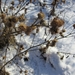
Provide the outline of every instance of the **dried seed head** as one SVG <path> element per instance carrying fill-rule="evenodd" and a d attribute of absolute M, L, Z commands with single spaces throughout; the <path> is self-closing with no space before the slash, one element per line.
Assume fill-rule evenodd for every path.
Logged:
<path fill-rule="evenodd" d="M 9 9 L 14 10 L 14 6 L 10 6 Z"/>
<path fill-rule="evenodd" d="M 4 11 L 7 13 L 8 13 L 8 8 Z"/>
<path fill-rule="evenodd" d="M 51 27 L 50 30 L 51 34 L 55 34 L 59 33 L 59 28 L 57 27 Z"/>
<path fill-rule="evenodd" d="M 36 29 L 36 26 L 32 25 L 33 26 L 30 26 L 32 30 Z"/>
<path fill-rule="evenodd" d="M 45 20 L 42 19 L 40 22 L 41 25 L 46 26 L 46 24 Z"/>
<path fill-rule="evenodd" d="M 36 29 L 36 26 L 32 25 L 33 26 L 27 26 L 26 32 L 25 30 L 26 35 L 30 35 L 31 32 L 35 29 Z"/>
<path fill-rule="evenodd" d="M 50 41 L 47 41 L 46 47 L 48 48 L 50 45 Z"/>
<path fill-rule="evenodd" d="M 12 23 L 8 20 L 10 19 L 6 18 L 3 20 L 3 24 L 4 22 L 5 26 L 10 27 L 12 26 Z"/>
<path fill-rule="evenodd" d="M 52 41 L 50 45 L 51 46 L 55 46 L 56 45 L 57 39 L 56 39 L 52 40 Z"/>
<path fill-rule="evenodd" d="M 5 15 L 7 14 L 3 13 L 1 15 L 0 13 L 0 17 L 3 19 L 7 16 Z"/>
<path fill-rule="evenodd" d="M 42 47 L 44 48 L 40 48 L 39 50 L 41 53 L 45 53 L 47 49 L 47 47 Z"/>
<path fill-rule="evenodd" d="M 11 75 L 9 73 L 4 70 L 0 70 L 0 75 Z"/>
<path fill-rule="evenodd" d="M 17 0 L 20 2 L 24 2 L 24 0 Z"/>
<path fill-rule="evenodd" d="M 14 1 L 12 1 L 11 4 L 14 5 Z"/>
<path fill-rule="evenodd" d="M 24 49 L 23 45 L 20 45 L 20 50 L 23 50 Z"/>
<path fill-rule="evenodd" d="M 53 0 L 54 1 L 50 4 L 54 6 L 57 5 L 55 4 L 57 3 Z"/>
<path fill-rule="evenodd" d="M 73 24 L 73 28 L 75 29 L 75 24 Z"/>
<path fill-rule="evenodd" d="M 64 29 L 62 29 L 62 32 L 66 32 L 66 30 Z"/>
<path fill-rule="evenodd" d="M 37 28 L 36 31 L 37 34 L 39 32 L 39 28 Z"/>
<path fill-rule="evenodd" d="M 18 17 L 16 16 L 10 16 L 9 19 L 9 21 L 16 23 L 18 22 Z"/>
<path fill-rule="evenodd" d="M 18 22 L 18 18 L 15 16 L 10 16 L 5 18 L 4 17 L 3 22 L 4 24 L 9 27 L 15 26 L 15 22 L 16 24 Z"/>
<path fill-rule="evenodd" d="M 28 70 L 25 70 L 25 73 L 28 73 Z"/>
<path fill-rule="evenodd" d="M 26 31 L 27 27 L 23 22 L 21 23 L 20 23 L 18 28 L 19 28 L 20 31 Z"/>
<path fill-rule="evenodd" d="M 61 0 L 62 3 L 65 3 L 65 0 Z"/>
<path fill-rule="evenodd" d="M 15 37 L 14 36 L 10 36 L 9 39 L 9 44 L 11 45 L 15 45 L 16 43 Z"/>
<path fill-rule="evenodd" d="M 41 12 L 39 13 L 38 14 L 38 19 L 43 19 L 45 16 L 46 15 L 42 12 Z"/>
<path fill-rule="evenodd" d="M 30 0 L 30 3 L 32 3 L 32 0 Z"/>
<path fill-rule="evenodd" d="M 56 19 L 55 17 L 51 23 L 51 26 L 56 27 L 61 27 L 64 23 L 65 22 L 61 19 L 56 17 Z"/>
<path fill-rule="evenodd" d="M 21 73 L 24 71 L 20 70 L 20 74 Z"/>
<path fill-rule="evenodd" d="M 18 18 L 20 22 L 21 22 L 25 21 L 25 17 L 23 13 L 22 16 L 21 14 Z"/>
<path fill-rule="evenodd" d="M 60 32 L 60 36 L 63 37 L 64 37 L 63 32 Z"/>
<path fill-rule="evenodd" d="M 32 33 L 32 28 L 29 26 L 27 26 L 27 28 L 25 32 L 26 35 L 30 35 L 31 31 Z"/>
<path fill-rule="evenodd" d="M 3 56 L 2 59 L 6 59 L 6 56 Z"/>

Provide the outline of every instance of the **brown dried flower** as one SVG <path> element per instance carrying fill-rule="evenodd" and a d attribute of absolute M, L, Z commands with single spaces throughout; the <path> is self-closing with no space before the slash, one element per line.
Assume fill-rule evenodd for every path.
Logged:
<path fill-rule="evenodd" d="M 56 27 L 60 27 L 64 25 L 64 21 L 61 19 L 57 17 L 56 18 L 55 17 L 51 23 L 51 26 Z"/>
<path fill-rule="evenodd" d="M 30 33 L 37 27 L 33 25 L 34 26 L 27 26 L 26 32 L 25 30 L 26 35 L 30 35 Z"/>
<path fill-rule="evenodd" d="M 26 27 L 25 23 L 21 22 L 23 23 L 20 23 L 18 28 L 19 28 L 20 31 L 26 31 L 27 29 L 27 25 Z"/>
<path fill-rule="evenodd" d="M 62 28 L 62 32 L 65 32 L 67 30 L 63 29 Z"/>
<path fill-rule="evenodd" d="M 63 32 L 60 32 L 60 36 L 63 37 L 64 37 Z"/>
<path fill-rule="evenodd" d="M 12 1 L 11 4 L 14 5 L 14 1 Z"/>
<path fill-rule="evenodd" d="M 16 16 L 12 16 L 8 17 L 9 21 L 12 22 L 17 23 L 18 21 L 18 17 Z"/>
<path fill-rule="evenodd" d="M 25 21 L 25 17 L 23 13 L 22 16 L 21 14 L 18 18 L 20 22 L 21 22 Z"/>
<path fill-rule="evenodd" d="M 61 0 L 62 3 L 65 3 L 65 0 Z"/>
<path fill-rule="evenodd" d="M 28 70 L 25 70 L 25 73 L 28 73 Z"/>
<path fill-rule="evenodd" d="M 50 45 L 51 46 L 55 46 L 56 45 L 57 39 L 56 39 L 52 40 L 52 41 Z"/>
<path fill-rule="evenodd" d="M 38 19 L 43 19 L 45 16 L 46 15 L 42 12 L 41 12 L 39 13 L 38 14 Z"/>
<path fill-rule="evenodd" d="M 16 25 L 14 24 L 18 22 L 18 18 L 15 16 L 10 16 L 5 18 L 4 17 L 3 22 L 4 24 L 9 27 L 14 26 Z"/>
<path fill-rule="evenodd" d="M 12 23 L 8 20 L 10 19 L 7 18 L 3 19 L 3 24 L 4 22 L 5 26 L 10 27 L 12 26 Z"/>
<path fill-rule="evenodd" d="M 41 25 L 46 26 L 46 21 L 42 19 L 40 22 Z"/>
<path fill-rule="evenodd" d="M 6 16 L 6 14 L 5 13 L 1 13 L 0 16 L 3 20 Z"/>
<path fill-rule="evenodd" d="M 57 27 L 51 27 L 50 30 L 51 34 L 57 34 L 59 32 L 59 28 Z"/>
<path fill-rule="evenodd" d="M 14 10 L 14 6 L 10 6 L 9 9 Z"/>

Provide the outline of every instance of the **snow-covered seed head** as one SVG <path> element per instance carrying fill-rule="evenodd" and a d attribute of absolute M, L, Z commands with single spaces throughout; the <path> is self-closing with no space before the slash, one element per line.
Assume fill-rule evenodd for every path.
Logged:
<path fill-rule="evenodd" d="M 38 19 L 43 19 L 45 16 L 46 15 L 42 12 L 41 12 L 39 13 L 38 14 Z"/>

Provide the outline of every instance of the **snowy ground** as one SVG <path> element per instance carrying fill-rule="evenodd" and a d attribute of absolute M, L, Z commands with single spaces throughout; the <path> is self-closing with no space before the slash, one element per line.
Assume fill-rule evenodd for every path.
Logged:
<path fill-rule="evenodd" d="M 74 57 L 75 51 L 75 35 L 72 36 L 74 37 L 70 36 L 71 37 L 61 39 L 57 42 L 56 47 L 49 47 L 47 52 L 45 53 L 48 55 L 45 55 L 47 58 L 46 62 L 42 57 L 41 55 L 40 57 L 40 51 L 36 47 L 30 50 L 29 53 L 29 59 L 28 61 L 24 61 L 24 55 L 22 59 L 18 58 L 18 57 L 11 63 L 6 66 L 6 71 L 10 73 L 10 75 L 75 75 L 75 55 Z M 57 9 L 56 8 L 56 12 L 58 15 L 60 11 L 64 11 L 58 16 L 64 19 L 65 21 L 65 28 L 67 32 L 64 34 L 67 34 L 71 32 L 73 28 L 72 27 L 72 26 L 75 22 L 75 0 L 66 0 L 66 3 L 64 4 L 59 5 Z M 30 46 L 34 45 L 38 45 L 40 43 L 44 42 L 44 38 L 47 36 L 43 37 L 44 36 L 44 32 L 41 31 L 44 31 L 44 28 L 40 28 L 42 29 L 38 32 L 34 38 L 34 35 L 32 34 L 29 36 L 28 36 L 24 34 L 20 39 L 20 35 L 16 36 L 17 42 L 20 43 L 24 44 L 24 48 L 26 48 L 23 50 L 27 50 Z M 35 6 L 35 4 L 31 3 L 25 7 L 28 8 L 27 13 L 25 16 L 27 17 L 28 21 L 26 21 L 26 24 L 29 25 L 33 22 L 31 19 L 32 18 L 36 18 L 37 16 L 38 11 L 39 13 L 40 8 L 39 6 Z M 16 53 L 16 51 L 12 48 L 14 47 L 10 47 L 10 51 L 7 52 L 7 60 L 10 60 Z M 49 11 L 50 7 L 46 7 L 48 8 L 44 8 L 42 11 L 47 15 L 47 14 Z M 46 3 L 51 3 L 52 0 L 45 0 L 48 2 Z M 63 59 L 64 60 L 60 60 L 60 56 L 64 56 Z M 43 0 L 38 0 L 41 2 L 43 2 Z M 51 64 L 51 62 L 53 64 L 53 68 Z M 57 52 L 62 52 L 58 54 L 57 53 Z M 47 17 L 45 19 L 47 22 Z M 23 13 L 23 11 L 19 12 L 22 13 Z M 32 41 L 32 40 L 34 40 L 33 44 Z M 17 1 L 15 0 L 16 2 L 17 4 Z M 67 54 L 65 54 L 63 53 L 67 53 Z M 70 54 L 68 54 L 68 53 L 72 53 Z M 14 63 L 15 61 L 16 63 L 16 64 Z M 2 54 L 1 52 L 0 54 Z M 16 65 L 17 63 L 17 67 Z M 21 71 L 22 69 L 22 73 Z"/>

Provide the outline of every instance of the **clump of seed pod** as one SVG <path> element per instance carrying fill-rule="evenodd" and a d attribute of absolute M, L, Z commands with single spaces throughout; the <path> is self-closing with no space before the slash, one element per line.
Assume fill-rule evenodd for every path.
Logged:
<path fill-rule="evenodd" d="M 42 54 L 46 52 L 47 48 L 48 47 L 41 47 L 39 50 Z"/>
<path fill-rule="evenodd" d="M 50 30 L 51 34 L 57 34 L 59 32 L 59 28 L 57 27 L 51 27 Z"/>
<path fill-rule="evenodd" d="M 67 31 L 64 29 L 62 29 L 63 34 L 65 32 Z"/>
<path fill-rule="evenodd" d="M 10 6 L 9 9 L 14 10 L 14 6 Z"/>
<path fill-rule="evenodd" d="M 23 23 L 20 23 L 18 28 L 19 28 L 20 31 L 24 31 L 26 35 L 30 35 L 31 32 L 35 29 L 36 29 L 36 26 L 32 25 L 33 26 L 28 26 Z"/>
<path fill-rule="evenodd" d="M 6 14 L 5 13 L 1 13 L 0 16 L 3 20 L 6 16 Z"/>
<path fill-rule="evenodd" d="M 16 43 L 15 36 L 13 35 L 9 37 L 9 44 L 12 45 L 16 45 Z"/>
<path fill-rule="evenodd" d="M 38 13 L 38 19 L 44 19 L 45 15 L 43 12 L 39 12 L 41 13 Z"/>
<path fill-rule="evenodd" d="M 7 18 L 3 19 L 3 22 L 6 26 L 11 27 L 16 25 L 14 24 L 18 22 L 18 18 L 15 16 L 8 16 L 10 17 L 5 17 Z"/>
<path fill-rule="evenodd" d="M 14 5 L 14 1 L 12 1 L 11 4 Z"/>
<path fill-rule="evenodd" d="M 20 14 L 19 18 L 18 16 L 19 22 L 21 22 L 25 21 L 25 17 L 23 13 L 21 16 Z"/>
<path fill-rule="evenodd" d="M 59 27 L 63 26 L 64 25 L 64 21 L 61 19 L 57 17 L 56 17 L 52 20 L 51 25 L 51 29 L 50 27 L 51 34 L 55 34 L 59 32 Z"/>
<path fill-rule="evenodd" d="M 55 17 L 51 23 L 51 26 L 56 27 L 60 27 L 64 25 L 64 21 L 61 19 L 57 17 L 56 18 Z"/>
<path fill-rule="evenodd" d="M 40 22 L 40 25 L 45 26 L 46 26 L 46 24 L 45 20 L 42 19 Z"/>
<path fill-rule="evenodd" d="M 50 43 L 50 47 L 51 45 L 52 47 L 56 45 L 57 39 L 56 39 L 52 40 L 52 42 Z"/>
<path fill-rule="evenodd" d="M 26 32 L 25 30 L 26 35 L 30 35 L 31 32 L 35 29 L 36 29 L 36 26 L 32 25 L 33 26 L 27 26 Z"/>
<path fill-rule="evenodd" d="M 19 25 L 18 29 L 21 31 L 26 31 L 27 29 L 27 25 L 24 24 L 26 23 L 21 22 Z"/>
<path fill-rule="evenodd" d="M 61 0 L 62 4 L 63 3 L 67 2 L 65 0 Z"/>
<path fill-rule="evenodd" d="M 59 33 L 61 37 L 64 37 L 63 32 L 61 32 Z"/>

